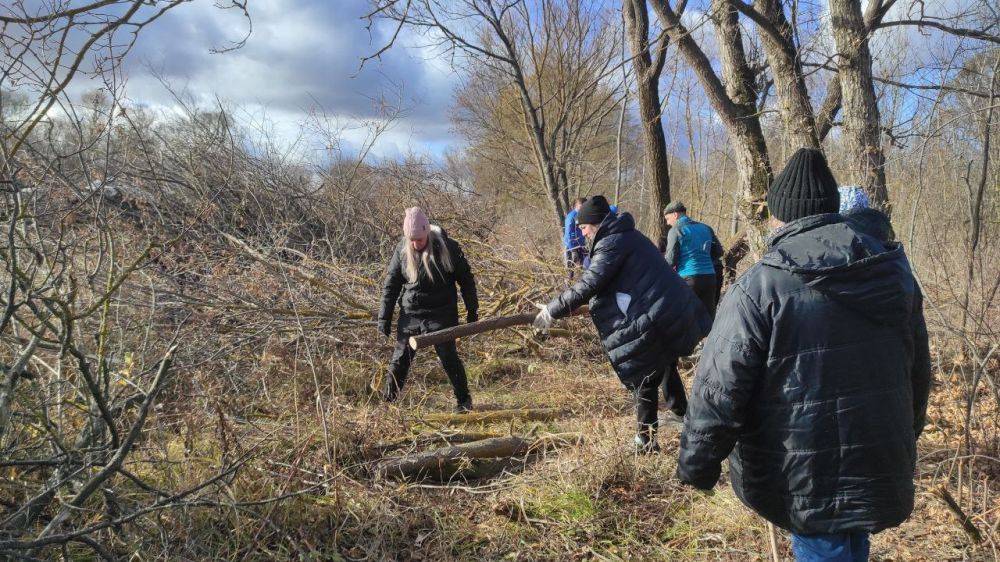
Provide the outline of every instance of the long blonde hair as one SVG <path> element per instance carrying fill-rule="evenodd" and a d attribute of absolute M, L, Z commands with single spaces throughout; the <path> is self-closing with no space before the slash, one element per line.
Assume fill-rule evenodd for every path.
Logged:
<path fill-rule="evenodd" d="M 432 225 L 428 238 L 427 244 L 422 252 L 413 249 L 409 239 L 404 236 L 403 241 L 405 256 L 404 274 L 410 283 L 415 283 L 419 275 L 419 269 L 421 265 L 433 281 L 435 269 L 443 277 L 443 272 L 453 272 L 454 268 L 449 249 L 439 228 Z M 438 251 L 434 252 L 437 246 Z"/>

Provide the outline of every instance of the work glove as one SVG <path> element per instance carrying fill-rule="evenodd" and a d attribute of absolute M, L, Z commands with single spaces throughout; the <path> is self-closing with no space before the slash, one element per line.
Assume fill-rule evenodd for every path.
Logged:
<path fill-rule="evenodd" d="M 467 317 L 466 322 L 469 323 L 473 323 L 478 321 L 479 319 L 478 312 L 474 311 L 468 311 L 467 313 Z"/>
<path fill-rule="evenodd" d="M 543 333 L 547 333 L 549 329 L 552 325 L 554 320 L 549 311 L 547 305 L 535 304 L 539 308 L 539 312 L 536 316 L 533 322 L 533 327 L 537 330 Z"/>

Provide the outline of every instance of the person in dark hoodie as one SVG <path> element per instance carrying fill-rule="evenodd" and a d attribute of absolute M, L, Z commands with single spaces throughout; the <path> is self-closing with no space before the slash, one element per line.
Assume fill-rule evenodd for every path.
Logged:
<path fill-rule="evenodd" d="M 391 259 L 386 271 L 378 320 L 379 331 L 387 337 L 392 337 L 392 318 L 398 305 L 399 311 L 395 335 L 396 345 L 391 358 L 382 398 L 388 402 L 395 401 L 403 387 L 415 352 L 408 346 L 408 338 L 414 335 L 445 329 L 458 324 L 458 313 L 456 283 L 460 289 L 467 313 L 466 322 L 475 322 L 478 318 L 478 300 L 475 279 L 459 244 L 436 225 L 431 225 L 425 213 L 417 206 L 406 210 L 403 225 L 404 234 Z M 455 341 L 435 345 L 435 350 L 452 385 L 457 403 L 456 412 L 467 412 L 473 407 L 463 363 L 458 355 Z"/>
<path fill-rule="evenodd" d="M 665 378 L 664 393 L 668 408 L 680 417 L 686 410 L 686 398 L 683 384 L 675 370 L 667 377 L 668 368 L 678 357 L 689 355 L 708 331 L 712 320 L 692 291 L 662 257 L 654 244 L 636 229 L 634 220 L 629 213 L 615 214 L 605 197 L 598 195 L 587 200 L 578 211 L 577 220 L 583 233 L 590 242 L 591 263 L 576 283 L 541 309 L 535 320 L 535 328 L 547 330 L 554 319 L 567 316 L 575 309 L 589 302 L 589 311 L 613 367 L 623 385 L 635 395 L 639 431 L 635 439 L 637 451 L 645 453 L 659 450 L 656 442 L 658 398 L 658 387 Z"/>
<path fill-rule="evenodd" d="M 681 481 L 702 489 L 711 489 L 720 477 L 722 460 L 729 456 L 731 485 L 740 500 L 772 523 L 790 531 L 797 560 L 867 560 L 869 534 L 900 525 L 913 511 L 916 440 L 923 429 L 931 377 L 928 339 L 922 308 L 922 296 L 902 247 L 856 231 L 839 215 L 837 186 L 821 152 L 803 148 L 795 153 L 769 189 L 767 200 L 774 228 L 765 256 L 742 276 L 725 295 L 698 365 L 682 437 L 677 472 Z"/>

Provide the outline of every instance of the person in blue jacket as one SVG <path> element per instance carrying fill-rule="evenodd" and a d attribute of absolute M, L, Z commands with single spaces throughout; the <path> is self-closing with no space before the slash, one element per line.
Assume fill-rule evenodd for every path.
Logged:
<path fill-rule="evenodd" d="M 664 216 L 671 228 L 668 234 L 665 255 L 666 260 L 695 293 L 704 305 L 709 314 L 714 317 L 717 301 L 717 268 L 723 254 L 723 248 L 711 227 L 693 220 L 686 214 L 687 209 L 681 201 L 673 201 L 664 210 Z"/>
<path fill-rule="evenodd" d="M 585 268 L 585 261 L 587 256 L 586 241 L 577 223 L 577 215 L 580 208 L 587 199 L 579 198 L 574 201 L 573 209 L 568 212 L 564 221 L 564 227 L 563 242 L 566 254 L 566 264 L 569 270 L 569 275 L 572 280 L 576 268 Z"/>

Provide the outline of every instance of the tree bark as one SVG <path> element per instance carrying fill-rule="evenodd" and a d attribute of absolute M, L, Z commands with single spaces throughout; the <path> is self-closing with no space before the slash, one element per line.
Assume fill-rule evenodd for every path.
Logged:
<path fill-rule="evenodd" d="M 834 75 L 828 84 L 826 97 L 820 107 L 819 112 L 816 117 L 817 135 L 821 143 L 832 129 L 834 120 L 841 107 L 842 96 L 839 75 Z M 870 34 L 881 22 L 887 12 L 897 0 L 884 0 L 880 1 L 872 0 L 867 4 L 864 14 L 866 28 Z"/>
<path fill-rule="evenodd" d="M 408 338 L 410 347 L 415 350 L 450 341 L 467 336 L 515 326 L 531 324 L 536 317 L 536 313 L 524 313 L 513 315 L 481 320 L 476 322 L 463 324 L 437 331 Z"/>
<path fill-rule="evenodd" d="M 820 148 L 810 97 L 805 82 L 800 56 L 794 41 L 793 30 L 785 14 L 782 0 L 757 0 L 753 7 L 749 7 L 740 0 L 732 0 L 735 6 L 749 16 L 757 23 L 766 57 L 771 71 L 787 144 L 792 150 L 803 147 Z"/>
<path fill-rule="evenodd" d="M 765 199 L 772 177 L 768 152 L 759 117 L 754 76 L 747 63 L 737 11 L 725 0 L 713 0 L 713 22 L 719 46 L 722 79 L 728 96 L 734 104 L 735 114 L 728 125 L 738 165 L 741 197 L 740 214 L 748 229 L 748 241 L 753 254 L 757 255 L 763 247 L 764 223 L 767 217 Z"/>
<path fill-rule="evenodd" d="M 660 106 L 659 81 L 664 64 L 667 41 L 665 37 L 658 45 L 654 59 L 651 54 L 649 42 L 649 20 L 646 0 L 624 0 L 622 7 L 635 75 L 644 143 L 645 159 L 652 185 L 653 205 L 656 226 L 650 237 L 657 241 L 666 241 L 667 226 L 662 216 L 662 210 L 671 199 L 669 169 L 665 136 L 663 131 Z"/>
<path fill-rule="evenodd" d="M 858 0 L 830 0 L 832 33 L 839 57 L 838 72 L 842 98 L 843 134 L 849 157 L 849 181 L 864 188 L 869 194 L 873 206 L 889 212 L 889 208 L 884 169 L 885 161 L 880 139 L 880 116 L 876 98 L 872 73 L 872 60 L 868 42 L 868 33 Z"/>

